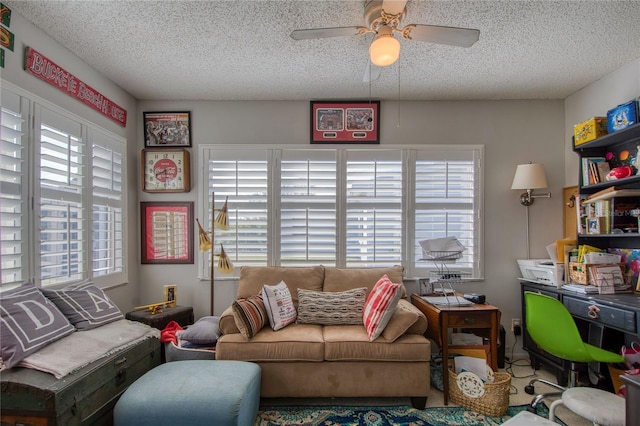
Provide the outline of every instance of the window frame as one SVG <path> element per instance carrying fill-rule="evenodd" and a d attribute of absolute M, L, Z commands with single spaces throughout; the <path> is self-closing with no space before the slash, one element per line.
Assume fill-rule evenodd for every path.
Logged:
<path fill-rule="evenodd" d="M 469 145 L 379 145 L 367 147 L 367 151 L 378 150 L 399 151 L 403 167 L 402 180 L 402 252 L 400 264 L 404 266 L 406 279 L 415 279 L 428 276 L 430 271 L 438 270 L 441 266 L 428 262 L 418 262 L 415 255 L 417 243 L 415 235 L 415 178 L 415 160 L 417 151 L 434 152 L 465 152 L 472 157 L 474 182 L 473 204 L 474 244 L 471 271 L 474 275 L 467 281 L 484 281 L 484 255 L 483 251 L 484 233 L 484 196 L 484 145 Z M 279 205 L 281 196 L 280 165 L 283 150 L 314 151 L 324 149 L 336 151 L 337 167 L 336 211 L 337 219 L 336 232 L 338 267 L 346 267 L 345 232 L 346 200 L 340 189 L 345 184 L 346 151 L 362 150 L 362 147 L 311 147 L 295 145 L 282 145 L 270 146 L 255 144 L 232 145 L 224 144 L 207 144 L 199 146 L 198 187 L 197 216 L 210 219 L 210 191 L 208 177 L 208 158 L 215 158 L 215 152 L 225 151 L 250 152 L 262 151 L 267 162 L 267 235 L 278 235 L 278 238 L 269 237 L 266 264 L 270 266 L 281 266 L 279 253 L 280 241 L 280 228 Z M 198 276 L 203 280 L 209 279 L 209 252 L 198 252 Z M 221 206 L 222 201 L 216 194 L 216 209 Z M 239 276 L 237 268 L 233 276 Z M 228 255 L 231 250 L 225 249 Z"/>
<path fill-rule="evenodd" d="M 93 163 L 94 146 L 108 144 L 120 155 L 121 187 L 119 191 L 119 199 L 114 201 L 116 208 L 122 211 L 121 217 L 125 216 L 128 204 L 127 183 L 127 139 L 97 125 L 15 85 L 2 80 L 3 88 L 20 97 L 28 106 L 23 117 L 24 168 L 22 172 L 23 182 L 23 201 L 25 208 L 22 225 L 22 237 L 24 248 L 23 280 L 0 284 L 0 291 L 16 287 L 26 281 L 32 281 L 37 286 L 42 287 L 42 272 L 40 268 L 40 201 L 42 193 L 40 186 L 40 142 L 41 124 L 51 124 L 42 121 L 42 110 L 46 109 L 79 126 L 81 134 L 84 159 L 81 175 L 82 182 L 81 186 L 82 194 L 78 199 L 82 210 L 82 226 L 84 233 L 81 243 L 84 248 L 81 262 L 83 269 L 81 276 L 57 281 L 45 286 L 54 288 L 89 279 L 102 289 L 128 283 L 127 253 L 128 249 L 127 234 L 124 229 L 126 223 L 123 218 L 119 227 L 113 230 L 114 242 L 117 238 L 115 234 L 122 234 L 117 244 L 120 255 L 115 255 L 112 272 L 94 276 L 93 229 L 94 202 L 101 198 L 93 195 L 94 168 Z"/>

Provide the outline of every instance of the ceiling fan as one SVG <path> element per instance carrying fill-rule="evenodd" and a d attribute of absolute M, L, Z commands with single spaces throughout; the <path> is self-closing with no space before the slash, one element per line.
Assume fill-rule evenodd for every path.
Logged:
<path fill-rule="evenodd" d="M 373 32 L 376 36 L 369 49 L 370 63 L 367 67 L 365 74 L 364 81 L 369 82 L 379 77 L 381 67 L 388 66 L 396 62 L 399 57 L 400 47 L 399 41 L 394 37 L 394 33 L 400 33 L 404 39 L 463 47 L 470 47 L 478 40 L 480 31 L 475 29 L 428 25 L 409 24 L 400 27 L 406 11 L 405 7 L 408 0 L 366 0 L 364 7 L 364 19 L 366 26 L 341 27 L 306 29 L 295 30 L 289 35 L 295 40 L 314 39 L 368 34 Z"/>

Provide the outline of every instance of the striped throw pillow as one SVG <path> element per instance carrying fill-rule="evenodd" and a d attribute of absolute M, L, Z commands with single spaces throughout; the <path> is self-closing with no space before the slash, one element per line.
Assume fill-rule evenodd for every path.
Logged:
<path fill-rule="evenodd" d="M 376 284 L 369 295 L 365 303 L 363 315 L 363 322 L 371 342 L 379 337 L 391 318 L 402 294 L 401 288 L 401 284 L 392 283 L 385 273 Z"/>
<path fill-rule="evenodd" d="M 233 302 L 232 307 L 233 314 L 236 325 L 240 332 L 245 338 L 250 339 L 254 336 L 268 323 L 268 319 L 264 304 L 262 299 L 258 294 L 245 299 L 240 299 Z"/>

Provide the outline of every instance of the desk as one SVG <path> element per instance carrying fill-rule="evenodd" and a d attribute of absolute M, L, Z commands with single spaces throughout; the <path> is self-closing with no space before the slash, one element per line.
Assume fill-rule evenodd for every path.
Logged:
<path fill-rule="evenodd" d="M 619 352 L 621 345 L 640 339 L 640 297 L 636 294 L 582 294 L 561 289 L 551 286 L 522 280 L 521 285 L 521 292 L 523 336 L 523 349 L 529 353 L 532 365 L 536 370 L 542 362 L 551 366 L 555 367 L 558 383 L 562 384 L 566 383 L 566 373 L 569 369 L 569 362 L 558 358 L 544 351 L 535 344 L 528 333 L 526 321 L 526 308 L 524 302 L 524 291 L 538 292 L 560 300 L 572 316 L 581 333 L 583 340 L 593 345 L 615 352 Z M 591 383 L 595 384 L 599 378 L 592 372 L 601 373 L 600 363 L 592 363 L 588 370 Z M 589 308 L 592 304 L 599 309 L 599 314 L 593 317 L 589 315 Z"/>
<path fill-rule="evenodd" d="M 450 306 L 442 305 L 438 306 L 425 302 L 418 294 L 411 294 L 411 301 L 427 318 L 428 326 L 425 336 L 435 341 L 441 348 L 443 360 L 443 372 L 444 404 L 448 406 L 448 365 L 447 361 L 449 354 L 448 334 L 449 328 L 482 329 L 490 329 L 490 340 L 489 364 L 494 371 L 498 371 L 497 352 L 497 346 L 500 317 L 500 312 L 497 307 L 486 304 L 476 304 L 468 306 Z"/>

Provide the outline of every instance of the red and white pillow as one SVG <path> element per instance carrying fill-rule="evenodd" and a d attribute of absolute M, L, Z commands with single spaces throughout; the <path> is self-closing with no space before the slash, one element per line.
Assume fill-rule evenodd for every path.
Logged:
<path fill-rule="evenodd" d="M 364 306 L 363 317 L 363 322 L 371 342 L 379 337 L 391 318 L 402 295 L 402 284 L 397 284 L 392 282 L 385 273 L 378 281 L 367 298 Z"/>

